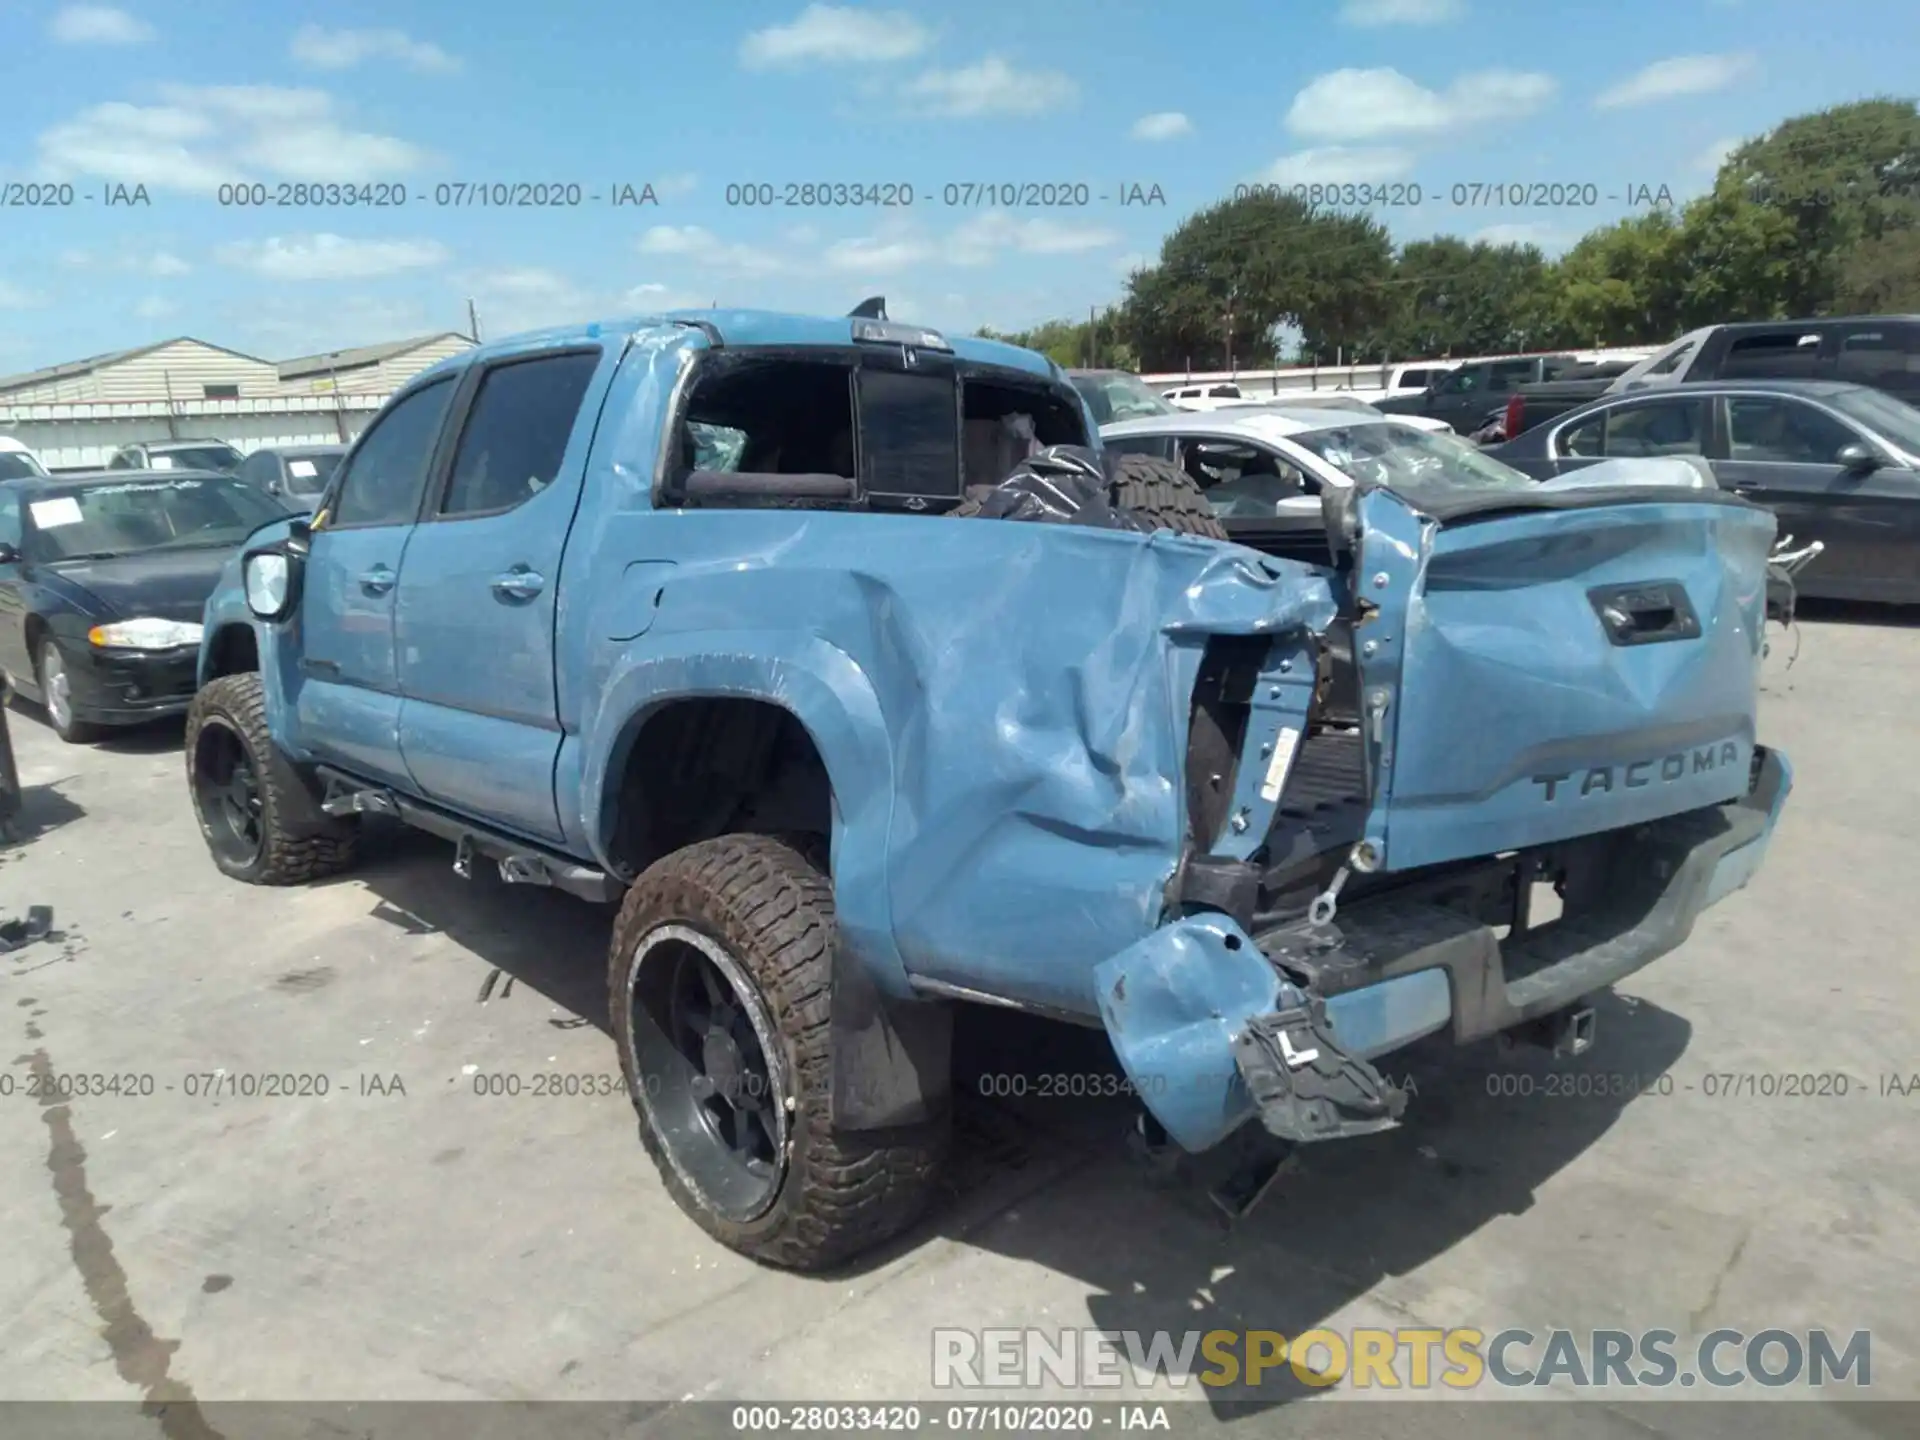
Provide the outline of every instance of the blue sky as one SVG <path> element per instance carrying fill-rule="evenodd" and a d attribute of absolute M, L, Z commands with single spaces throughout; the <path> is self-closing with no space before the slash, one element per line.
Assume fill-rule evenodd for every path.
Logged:
<path fill-rule="evenodd" d="M 1253 181 L 1352 181 L 1419 185 L 1424 201 L 1378 211 L 1400 240 L 1441 233 L 1532 239 L 1550 251 L 1625 211 L 1631 186 L 1698 194 L 1725 146 L 1803 110 L 1870 95 L 1912 93 L 1920 6 L 1892 0 L 1218 0 L 1196 5 L 1106 0 L 890 0 L 861 4 L 440 0 L 72 5 L 2 2 L 0 48 L 10 80 L 0 133 L 0 182 L 73 184 L 70 208 L 0 208 L 0 373 L 185 334 L 271 358 L 464 325 L 470 296 L 488 337 L 547 323 L 706 302 L 838 311 L 883 292 L 895 316 L 958 329 L 1019 326 L 1117 299 L 1123 278 L 1184 215 Z M 238 208 L 218 203 L 222 183 L 330 182 L 403 186 L 400 208 Z M 728 184 L 810 182 L 904 185 L 915 201 L 888 209 L 728 205 Z M 436 187 L 469 181 L 580 185 L 582 206 L 507 210 L 435 205 Z M 1599 190 L 1593 208 L 1455 207 L 1453 184 L 1551 182 Z M 1091 204 L 1007 209 L 946 201 L 948 184 L 1084 183 Z M 106 207 L 100 198 L 111 183 L 146 186 L 148 206 Z M 1165 206 L 1105 203 L 1131 184 L 1161 187 Z M 659 205 L 613 207 L 615 186 L 650 184 Z"/>

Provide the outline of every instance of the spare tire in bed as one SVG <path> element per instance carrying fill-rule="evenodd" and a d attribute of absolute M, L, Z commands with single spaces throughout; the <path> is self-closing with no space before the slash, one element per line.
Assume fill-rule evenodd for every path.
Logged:
<path fill-rule="evenodd" d="M 1228 539 L 1226 529 L 1213 513 L 1198 483 L 1176 464 L 1148 455 L 1124 454 L 1112 458 L 1112 502 L 1118 507 L 1151 519 L 1158 528 L 1214 539 Z"/>

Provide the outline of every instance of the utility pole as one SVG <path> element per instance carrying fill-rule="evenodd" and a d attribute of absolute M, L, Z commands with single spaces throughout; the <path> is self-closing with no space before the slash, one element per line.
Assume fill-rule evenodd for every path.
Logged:
<path fill-rule="evenodd" d="M 469 297 L 467 304 L 469 319 L 469 337 L 476 346 L 480 339 L 480 335 L 476 309 L 473 299 Z"/>
<path fill-rule="evenodd" d="M 1233 328 L 1235 317 L 1234 312 L 1235 288 L 1230 287 L 1225 312 L 1221 317 L 1223 325 L 1226 363 L 1227 370 L 1231 374 L 1234 369 L 1233 342 L 1234 336 Z"/>

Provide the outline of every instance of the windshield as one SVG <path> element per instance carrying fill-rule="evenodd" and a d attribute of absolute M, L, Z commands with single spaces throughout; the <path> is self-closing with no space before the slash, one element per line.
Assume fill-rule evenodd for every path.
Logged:
<path fill-rule="evenodd" d="M 1290 439 L 1350 477 L 1369 480 L 1415 498 L 1419 493 L 1468 489 L 1535 489 L 1537 481 L 1491 458 L 1454 435 L 1429 431 L 1394 422 L 1345 426 L 1297 434 Z"/>
<path fill-rule="evenodd" d="M 320 496 L 340 461 L 341 453 L 321 453 L 312 454 L 289 454 L 284 456 L 287 476 L 287 489 L 294 495 L 309 498 Z"/>
<path fill-rule="evenodd" d="M 13 479 L 40 476 L 46 473 L 35 461 L 33 457 L 23 452 L 0 450 L 0 479 Z"/>
<path fill-rule="evenodd" d="M 1920 410 L 1884 392 L 1860 387 L 1830 396 L 1834 409 L 1866 426 L 1912 456 L 1920 457 Z"/>
<path fill-rule="evenodd" d="M 26 554 L 41 562 L 236 545 L 258 526 L 286 515 L 284 507 L 249 486 L 224 478 L 205 477 L 133 481 L 47 490 L 27 502 Z"/>
<path fill-rule="evenodd" d="M 150 469 L 205 469 L 223 471 L 235 470 L 243 461 L 244 457 L 232 447 L 221 444 L 211 444 L 202 446 L 183 447 L 151 452 Z"/>
<path fill-rule="evenodd" d="M 1070 377 L 1075 387 L 1085 400 L 1098 426 L 1122 420 L 1181 413 L 1176 407 L 1134 375 L 1114 372 L 1098 374 L 1083 374 Z"/>

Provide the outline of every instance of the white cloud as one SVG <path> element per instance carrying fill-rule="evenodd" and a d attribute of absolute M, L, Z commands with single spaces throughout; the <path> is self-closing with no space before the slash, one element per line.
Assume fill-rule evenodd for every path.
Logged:
<path fill-rule="evenodd" d="M 113 7 L 93 5 L 69 5 L 56 12 L 49 24 L 49 35 L 60 43 L 121 45 L 142 43 L 153 39 L 156 33 L 152 26 L 123 10 Z"/>
<path fill-rule="evenodd" d="M 262 177 L 355 184 L 396 176 L 417 168 L 430 158 L 424 150 L 401 139 L 350 130 L 335 115 L 333 98 L 322 90 L 263 86 L 161 86 L 161 106 L 137 106 L 116 101 L 94 106 L 42 133 L 39 140 L 41 168 L 55 179 L 84 174 L 161 189 L 205 194 L 223 184 Z"/>
<path fill-rule="evenodd" d="M 944 253 L 954 264 L 969 265 L 989 263 L 1002 250 L 1051 255 L 1080 253 L 1113 245 L 1120 239 L 1115 232 L 1093 226 L 1075 225 L 1044 217 L 1020 219 L 1003 211 L 990 211 L 964 222 L 948 239 Z"/>
<path fill-rule="evenodd" d="M 1432 134 L 1483 121 L 1522 117 L 1544 106 L 1558 90 L 1553 78 L 1543 73 L 1491 70 L 1462 75 L 1443 91 L 1430 90 L 1391 68 L 1358 69 L 1348 68 L 1318 76 L 1297 94 L 1286 116 L 1286 127 L 1303 138 L 1333 141 L 1367 140 L 1399 135 Z"/>
<path fill-rule="evenodd" d="M 985 116 L 1033 116 L 1071 103 L 1078 95 L 1078 84 L 1062 72 L 1018 71 L 1000 56 L 989 56 L 974 65 L 957 69 L 927 71 L 904 87 L 903 94 L 918 113 L 957 118 Z"/>
<path fill-rule="evenodd" d="M 1396 25 L 1418 25 L 1446 23 L 1461 18 L 1465 12 L 1464 0 L 1343 0 L 1340 17 L 1346 24 L 1367 28 Z"/>
<path fill-rule="evenodd" d="M 747 244 L 723 240 L 701 227 L 661 225 L 652 227 L 641 236 L 638 247 L 642 254 L 693 259 L 706 269 L 742 274 L 765 275 L 788 269 L 788 262 L 781 257 Z"/>
<path fill-rule="evenodd" d="M 877 11 L 812 3 L 793 21 L 751 32 L 741 41 L 740 62 L 750 70 L 818 64 L 877 63 L 902 61 L 921 53 L 932 43 L 933 34 L 910 15 L 900 11 Z"/>
<path fill-rule="evenodd" d="M 296 32 L 289 49 L 295 60 L 318 69 L 345 70 L 372 59 L 390 59 L 418 72 L 445 73 L 459 69 L 459 61 L 436 44 L 416 40 L 399 29 L 331 30 L 310 23 Z"/>
<path fill-rule="evenodd" d="M 1274 185 L 1376 184 L 1397 179 L 1409 173 L 1416 161 L 1411 151 L 1387 147 L 1356 147 L 1334 146 L 1302 150 L 1279 158 L 1260 173 L 1260 181 Z"/>
<path fill-rule="evenodd" d="M 447 248 L 435 240 L 359 240 L 328 233 L 231 243 L 218 248 L 214 254 L 221 263 L 247 269 L 271 279 L 292 281 L 366 279 L 442 264 L 451 256 Z"/>
<path fill-rule="evenodd" d="M 156 189 L 211 192 L 221 184 L 246 178 L 232 161 L 201 149 L 194 143 L 212 137 L 216 127 L 203 115 L 169 106 L 141 107 L 117 101 L 94 106 L 40 134 L 40 161 L 51 175 L 91 174 L 112 181 L 145 184 Z"/>
<path fill-rule="evenodd" d="M 886 239 L 871 237 L 860 237 L 840 241 L 828 246 L 823 257 L 828 268 L 835 271 L 876 275 L 897 273 L 926 261 L 934 253 L 927 244 L 906 238 Z"/>
<path fill-rule="evenodd" d="M 1159 112 L 1141 117 L 1132 127 L 1130 133 L 1132 138 L 1151 141 L 1164 141 L 1191 134 L 1194 128 L 1189 118 L 1182 112 Z"/>
<path fill-rule="evenodd" d="M 1652 63 L 1628 78 L 1603 91 L 1594 101 L 1596 108 L 1609 109 L 1640 105 L 1678 97 L 1710 93 L 1724 88 L 1753 73 L 1757 66 L 1755 56 L 1744 53 L 1723 53 L 1674 57 Z"/>
<path fill-rule="evenodd" d="M 329 286 L 321 290 L 282 289 L 236 298 L 221 314 L 224 332 L 237 337 L 237 348 L 259 354 L 285 356 L 314 354 L 368 343 L 371 338 L 393 338 L 432 330 L 466 328 L 464 303 L 429 310 L 415 298 L 393 299 L 339 291 Z"/>
<path fill-rule="evenodd" d="M 157 320 L 167 318 L 179 313 L 181 308 L 177 303 L 162 296 L 150 295 L 139 301 L 134 307 L 133 312 L 136 317 L 145 320 Z"/>
<path fill-rule="evenodd" d="M 691 193 L 698 187 L 698 175 L 690 172 L 678 172 L 665 175 L 652 182 L 656 197 L 661 199 L 678 198 Z"/>
<path fill-rule="evenodd" d="M 401 175 L 416 169 L 428 158 L 424 150 L 398 138 L 346 131 L 329 124 L 307 129 L 289 130 L 260 137 L 243 149 L 239 158 L 272 174 L 290 179 L 345 184 L 360 184 Z"/>
<path fill-rule="evenodd" d="M 621 297 L 622 307 L 651 312 L 704 308 L 711 296 L 701 299 L 693 292 L 674 288 L 660 283 L 648 282 L 630 287 Z"/>
<path fill-rule="evenodd" d="M 192 265 L 170 252 L 135 246 L 113 254 L 103 255 L 76 249 L 64 250 L 58 258 L 61 265 L 74 269 L 104 269 L 141 274 L 156 278 L 171 278 L 191 273 Z"/>
<path fill-rule="evenodd" d="M 0 280 L 0 309 L 16 309 L 35 308 L 45 303 L 43 297 L 4 280 Z"/>
<path fill-rule="evenodd" d="M 1735 150 L 1739 148 L 1741 140 L 1728 138 L 1716 141 L 1700 152 L 1693 161 L 1694 168 L 1701 171 L 1716 174 Z"/>

